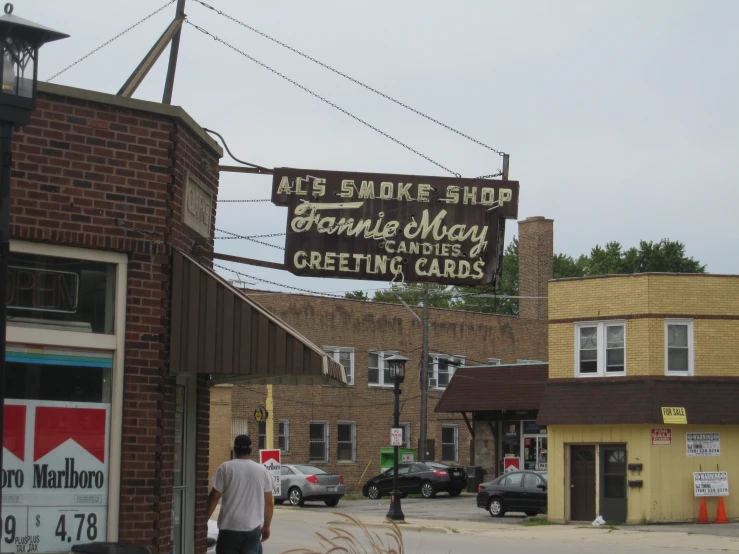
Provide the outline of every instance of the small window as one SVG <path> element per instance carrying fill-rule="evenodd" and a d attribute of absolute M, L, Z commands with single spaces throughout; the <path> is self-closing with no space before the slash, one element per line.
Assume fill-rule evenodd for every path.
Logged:
<path fill-rule="evenodd" d="M 347 385 L 354 385 L 354 349 L 345 347 L 324 347 L 324 352 L 325 352 L 344 367 L 347 379 Z"/>
<path fill-rule="evenodd" d="M 385 361 L 387 358 L 398 353 L 397 351 L 370 351 L 368 357 L 368 386 L 376 386 L 391 387 L 395 384 L 391 381 L 389 369 Z"/>
<path fill-rule="evenodd" d="M 487 362 L 489 366 L 490 365 L 500 365 L 501 363 L 501 359 L 499 358 L 488 358 Z"/>
<path fill-rule="evenodd" d="M 665 358 L 666 374 L 671 375 L 693 375 L 693 321 L 666 320 L 665 325 L 665 339 L 666 347 Z"/>
<path fill-rule="evenodd" d="M 625 357 L 625 324 L 621 322 L 607 323 L 597 323 L 577 324 L 575 336 L 576 342 L 575 350 L 576 366 L 576 376 L 585 377 L 593 377 L 611 375 L 622 375 L 626 374 Z"/>
<path fill-rule="evenodd" d="M 465 358 L 459 356 L 437 355 L 431 355 L 429 359 L 428 373 L 429 379 L 429 388 L 434 389 L 441 390 L 445 389 L 451 380 L 457 367 L 464 365 Z"/>
<path fill-rule="evenodd" d="M 328 462 L 328 422 L 311 422 L 309 425 L 309 460 L 313 462 Z"/>
<path fill-rule="evenodd" d="M 281 452 L 285 453 L 289 452 L 289 420 L 285 419 L 280 419 L 278 425 L 278 446 Z"/>
<path fill-rule="evenodd" d="M 410 423 L 401 423 L 400 426 L 402 430 L 402 439 L 404 448 L 411 448 L 410 427 Z"/>
<path fill-rule="evenodd" d="M 352 462 L 356 461 L 356 422 L 339 422 L 337 432 L 337 461 L 342 462 Z"/>
<path fill-rule="evenodd" d="M 458 462 L 458 425 L 442 425 L 442 461 L 453 462 Z"/>
<path fill-rule="evenodd" d="M 230 446 L 233 447 L 234 441 L 237 436 L 242 435 L 249 435 L 248 419 L 244 418 L 233 418 L 231 424 L 231 439 Z"/>
<path fill-rule="evenodd" d="M 258 423 L 258 445 L 259 449 L 266 449 L 266 421 L 262 421 Z"/>

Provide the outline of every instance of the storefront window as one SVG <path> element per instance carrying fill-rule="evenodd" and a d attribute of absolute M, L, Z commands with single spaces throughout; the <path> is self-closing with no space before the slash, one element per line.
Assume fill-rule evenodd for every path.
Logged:
<path fill-rule="evenodd" d="M 502 458 L 521 458 L 521 446 L 520 421 L 505 421 L 503 425 L 502 444 Z"/>
<path fill-rule="evenodd" d="M 28 327 L 40 327 L 48 329 L 94 333 L 112 334 L 114 329 L 115 279 L 116 268 L 115 264 L 11 252 L 9 259 L 8 277 L 6 290 L 7 320 L 10 325 Z"/>

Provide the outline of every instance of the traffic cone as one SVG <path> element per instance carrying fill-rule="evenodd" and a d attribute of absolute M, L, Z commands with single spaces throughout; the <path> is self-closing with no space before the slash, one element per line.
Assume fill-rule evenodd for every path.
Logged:
<path fill-rule="evenodd" d="M 698 519 L 698 524 L 709 524 L 707 509 L 706 501 L 704 496 L 701 500 Z"/>
<path fill-rule="evenodd" d="M 724 504 L 723 497 L 719 496 L 718 499 L 718 505 L 717 514 L 716 518 L 715 523 L 728 523 Z"/>

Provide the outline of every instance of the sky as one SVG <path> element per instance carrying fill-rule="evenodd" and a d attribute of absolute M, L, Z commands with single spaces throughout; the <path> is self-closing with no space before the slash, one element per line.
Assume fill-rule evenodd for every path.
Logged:
<path fill-rule="evenodd" d="M 377 0 L 369 3 L 328 0 L 266 2 L 207 0 L 218 9 L 510 156 L 510 178 L 520 182 L 519 219 L 542 215 L 555 220 L 555 251 L 576 257 L 612 240 L 630 248 L 643 240 L 676 239 L 712 273 L 739 274 L 739 2 L 733 0 L 506 1 L 490 0 Z M 183 29 L 173 100 L 203 126 L 221 132 L 236 157 L 262 166 L 435 175 L 445 175 L 443 171 L 186 24 Z M 465 177 L 496 173 L 502 164 L 499 155 L 446 130 L 298 56 L 191 0 L 187 0 L 186 13 L 192 22 Z M 39 64 L 40 81 L 48 78 L 164 4 L 167 0 L 27 0 L 16 3 L 14 14 L 70 34 L 71 38 L 42 47 Z M 52 82 L 115 94 L 175 14 L 175 3 L 58 77 Z M 285 232 L 287 209 L 263 203 L 219 203 L 216 227 L 242 235 Z M 283 271 L 222 263 L 263 280 L 318 292 L 386 288 L 387 283 L 298 277 Z M 270 199 L 272 177 L 222 173 L 219 199 Z M 282 251 L 242 240 L 216 240 L 219 252 L 282 263 Z M 133 97 L 160 102 L 169 51 L 165 52 Z M 516 236 L 516 222 L 508 221 L 506 239 Z M 274 284 L 253 280 L 259 288 L 286 290 Z M 284 236 L 265 240 L 284 245 Z"/>

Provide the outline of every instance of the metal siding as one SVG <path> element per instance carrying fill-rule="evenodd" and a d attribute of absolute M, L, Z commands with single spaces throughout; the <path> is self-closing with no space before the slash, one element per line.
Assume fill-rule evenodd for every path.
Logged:
<path fill-rule="evenodd" d="M 286 357 L 287 335 L 282 328 L 275 326 L 275 352 L 274 373 L 280 375 L 284 375 L 287 373 L 286 362 Z"/>
<path fill-rule="evenodd" d="M 198 267 L 194 265 L 190 265 L 185 274 L 186 280 L 185 287 L 185 295 L 187 306 L 186 320 L 187 330 L 186 354 L 183 358 L 184 364 L 187 372 L 192 373 L 197 371 L 197 354 L 198 336 L 201 326 L 199 308 L 199 279 L 201 275 Z"/>
<path fill-rule="evenodd" d="M 239 367 L 237 368 L 239 374 L 247 374 L 251 373 L 251 355 L 252 349 L 251 336 L 252 308 L 243 302 L 242 307 L 242 319 L 241 328 L 239 331 L 239 338 L 241 354 Z"/>
<path fill-rule="evenodd" d="M 236 299 L 233 293 L 224 289 L 223 293 L 224 307 L 222 315 L 222 329 L 221 336 L 223 357 L 222 364 L 222 369 L 224 373 L 233 373 L 233 359 L 234 349 L 233 336 L 234 314 L 234 306 Z"/>
<path fill-rule="evenodd" d="M 205 319 L 205 354 L 204 371 L 211 372 L 214 370 L 216 361 L 216 320 L 218 316 L 216 301 L 217 293 L 218 283 L 212 279 L 207 279 L 206 292 L 206 305 L 207 307 Z"/>

